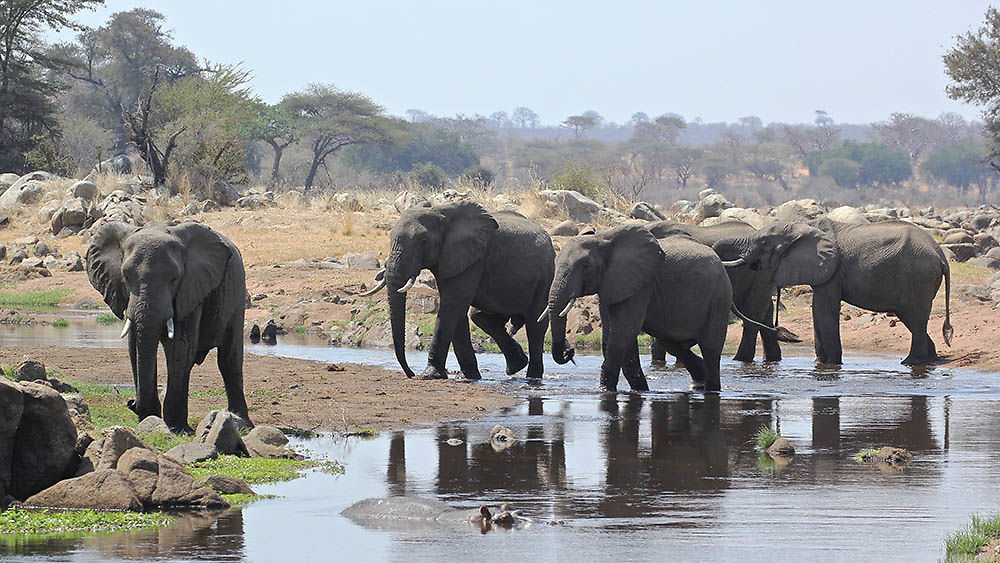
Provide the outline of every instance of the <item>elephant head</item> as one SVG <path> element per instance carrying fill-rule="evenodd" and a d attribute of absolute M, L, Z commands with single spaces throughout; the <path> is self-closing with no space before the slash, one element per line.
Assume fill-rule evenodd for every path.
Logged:
<path fill-rule="evenodd" d="M 640 289 L 652 282 L 664 259 L 663 251 L 652 234 L 641 225 L 626 225 L 588 235 L 574 237 L 567 242 L 556 259 L 554 279 L 550 290 L 548 303 L 552 325 L 552 343 L 554 348 L 558 345 L 565 346 L 565 318 L 577 298 L 583 296 L 597 294 L 603 306 L 609 306 L 627 299 Z M 563 330 L 557 330 L 558 319 Z"/>
<path fill-rule="evenodd" d="M 140 418 L 161 414 L 156 381 L 158 344 L 163 341 L 166 350 L 174 338 L 176 327 L 182 327 L 188 322 L 198 323 L 200 319 L 196 315 L 206 297 L 222 284 L 233 250 L 222 237 L 207 227 L 196 223 L 154 223 L 139 228 L 122 222 L 109 222 L 96 231 L 86 254 L 88 275 L 92 285 L 101 293 L 114 314 L 125 321 L 122 337 L 129 336 L 129 350 L 137 396 L 134 409 Z"/>
<path fill-rule="evenodd" d="M 772 280 L 777 288 L 797 285 L 821 285 L 830 280 L 839 265 L 840 255 L 834 236 L 831 231 L 826 231 L 809 224 L 799 223 L 776 223 L 758 230 L 749 237 L 743 247 L 743 253 L 738 259 L 724 262 L 728 268 L 748 264 L 752 270 L 773 271 Z"/>
<path fill-rule="evenodd" d="M 408 378 L 414 375 L 405 358 L 405 317 L 406 295 L 422 269 L 430 269 L 439 283 L 462 273 L 485 256 L 487 245 L 498 227 L 496 220 L 479 204 L 469 201 L 461 201 L 438 206 L 410 208 L 404 212 L 390 233 L 390 250 L 380 282 L 366 296 L 385 288 L 388 292 L 392 338 L 396 358 Z"/>

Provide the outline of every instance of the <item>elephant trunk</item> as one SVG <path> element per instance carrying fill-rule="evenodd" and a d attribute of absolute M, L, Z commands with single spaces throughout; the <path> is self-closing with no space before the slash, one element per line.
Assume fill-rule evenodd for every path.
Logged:
<path fill-rule="evenodd" d="M 392 248 L 386 262 L 384 278 L 386 282 L 390 314 L 391 333 L 394 351 L 398 362 L 407 377 L 412 378 L 415 374 L 409 366 L 405 354 L 405 318 L 407 297 L 406 293 L 412 286 L 419 269 L 414 273 L 411 268 L 406 267 L 407 262 L 400 248 Z"/>
<path fill-rule="evenodd" d="M 163 324 L 159 318 L 152 318 L 149 313 L 136 315 L 132 324 L 130 340 L 130 344 L 134 346 L 135 354 L 134 371 L 134 379 L 136 386 L 136 401 L 134 409 L 140 420 L 150 415 L 161 416 L 161 412 L 157 386 L 157 356 L 159 341 L 163 328 Z"/>
<path fill-rule="evenodd" d="M 569 347 L 566 338 L 567 317 L 561 313 L 565 310 L 573 299 L 579 294 L 579 290 L 572 292 L 570 288 L 571 284 L 567 276 L 557 274 L 550 290 L 548 305 L 552 339 L 551 353 L 554 360 L 561 365 L 573 359 L 576 350 Z"/>

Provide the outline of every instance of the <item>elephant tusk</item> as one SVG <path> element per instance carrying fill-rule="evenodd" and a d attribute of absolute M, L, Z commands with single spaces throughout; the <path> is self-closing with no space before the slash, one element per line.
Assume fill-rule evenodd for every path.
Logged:
<path fill-rule="evenodd" d="M 377 284 L 371 289 L 365 292 L 358 294 L 363 297 L 371 296 L 379 291 L 385 287 L 387 283 L 384 278 L 379 280 Z"/>
<path fill-rule="evenodd" d="M 173 339 L 175 331 L 174 330 L 174 325 L 173 318 L 171 318 L 166 321 L 167 335 L 168 339 Z"/>
<path fill-rule="evenodd" d="M 380 281 L 383 280 L 386 272 L 386 268 L 381 268 L 375 275 L 373 279 L 376 281 Z"/>
<path fill-rule="evenodd" d="M 397 290 L 398 293 L 405 293 L 413 286 L 416 281 L 416 276 L 414 276 L 402 287 Z"/>
<path fill-rule="evenodd" d="M 125 336 L 129 334 L 130 328 L 131 330 L 132 321 L 130 318 L 126 318 L 124 326 L 120 335 L 120 338 L 124 338 Z"/>
<path fill-rule="evenodd" d="M 735 260 L 729 261 L 722 261 L 722 264 L 726 267 L 737 267 L 746 264 L 745 258 L 740 258 Z"/>
<path fill-rule="evenodd" d="M 565 317 L 569 314 L 568 313 L 575 303 L 575 302 L 577 298 L 575 297 L 570 300 L 566 306 L 561 312 L 558 317 Z"/>
<path fill-rule="evenodd" d="M 538 318 L 536 322 L 542 323 L 541 322 L 550 314 L 550 308 L 551 307 L 547 306 Z"/>

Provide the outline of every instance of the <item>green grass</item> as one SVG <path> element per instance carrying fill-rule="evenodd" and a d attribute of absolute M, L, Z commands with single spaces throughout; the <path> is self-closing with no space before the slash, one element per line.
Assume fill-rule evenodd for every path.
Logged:
<path fill-rule="evenodd" d="M 222 494 L 221 497 L 225 500 L 233 507 L 243 507 L 255 501 L 263 499 L 278 498 L 277 495 L 240 494 Z"/>
<path fill-rule="evenodd" d="M 101 325 L 111 325 L 116 324 L 122 322 L 117 316 L 112 313 L 106 312 L 99 314 L 96 318 L 96 322 Z"/>
<path fill-rule="evenodd" d="M 307 329 L 308 328 L 304 325 L 299 325 L 294 328 L 294 333 L 297 335 L 303 335 L 306 333 Z"/>
<path fill-rule="evenodd" d="M 67 511 L 28 510 L 13 508 L 0 513 L 0 534 L 35 534 L 65 532 L 93 532 L 168 526 L 174 518 L 160 513 L 145 513 L 114 511 L 75 510 Z"/>
<path fill-rule="evenodd" d="M 766 449 L 774 443 L 780 435 L 774 430 L 768 426 L 762 425 L 754 435 L 754 440 L 757 445 L 763 449 Z"/>
<path fill-rule="evenodd" d="M 18 294 L 12 293 L 0 293 L 0 306 L 4 307 L 26 309 L 41 309 L 46 310 L 54 308 L 59 305 L 62 299 L 72 293 L 72 290 L 66 289 L 60 289 L 50 291 Z"/>
<path fill-rule="evenodd" d="M 51 326 L 58 328 L 65 328 L 70 326 L 69 321 L 63 318 L 59 318 L 52 321 Z"/>
<path fill-rule="evenodd" d="M 857 464 L 864 464 L 871 460 L 873 460 L 880 450 L 876 449 L 864 449 L 855 454 L 854 458 Z"/>
<path fill-rule="evenodd" d="M 949 536 L 946 540 L 946 561 L 972 561 L 985 546 L 995 539 L 1000 538 L 1000 515 L 994 515 L 986 517 L 974 515 L 969 526 Z"/>
<path fill-rule="evenodd" d="M 191 465 L 189 469 L 196 479 L 217 474 L 227 475 L 241 479 L 249 484 L 258 484 L 292 480 L 298 477 L 301 471 L 322 465 L 321 462 L 309 460 L 273 459 L 265 458 L 244 458 L 228 455 L 224 455 L 214 460 L 209 460 Z"/>
<path fill-rule="evenodd" d="M 360 428 L 355 430 L 347 432 L 343 435 L 350 437 L 358 437 L 366 439 L 370 439 L 377 438 L 380 433 L 378 430 L 371 428 Z"/>
<path fill-rule="evenodd" d="M 144 443 L 159 451 L 164 452 L 176 446 L 188 443 L 194 439 L 194 435 L 175 434 L 167 432 L 154 432 L 141 435 L 140 437 Z"/>
<path fill-rule="evenodd" d="M 14 366 L 10 364 L 0 366 L 0 374 L 7 379 L 12 381 L 16 381 L 14 374 Z"/>

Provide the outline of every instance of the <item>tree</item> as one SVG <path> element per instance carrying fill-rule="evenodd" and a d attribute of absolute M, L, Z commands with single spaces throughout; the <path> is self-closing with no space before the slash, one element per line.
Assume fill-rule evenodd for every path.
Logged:
<path fill-rule="evenodd" d="M 989 172 L 986 162 L 986 150 L 981 146 L 971 143 L 963 144 L 945 147 L 930 153 L 920 168 L 925 175 L 935 180 L 957 187 L 964 193 L 971 185 L 976 184 L 982 187 Z"/>
<path fill-rule="evenodd" d="M 259 102 L 256 106 L 257 117 L 251 137 L 266 143 L 271 147 L 274 153 L 271 176 L 268 184 L 273 187 L 278 184 L 280 162 L 284 150 L 298 140 L 293 127 L 293 116 L 286 106 L 280 104 L 270 105 Z"/>
<path fill-rule="evenodd" d="M 526 107 L 521 106 L 514 109 L 512 115 L 512 120 L 521 128 L 535 128 L 539 122 L 539 117 L 537 113 Z"/>
<path fill-rule="evenodd" d="M 943 56 L 946 74 L 953 82 L 945 87 L 947 95 L 952 99 L 960 100 L 983 107 L 982 116 L 986 125 L 986 130 L 992 141 L 989 156 L 992 163 L 992 157 L 1000 155 L 1000 57 L 996 56 L 1000 48 L 1000 10 L 990 6 L 986 11 L 984 24 L 978 30 L 956 37 L 956 45 Z"/>
<path fill-rule="evenodd" d="M 583 132 L 596 126 L 598 122 L 594 116 L 580 114 L 582 115 L 572 115 L 565 119 L 561 124 L 563 126 L 573 130 L 575 138 L 579 139 L 582 133 Z"/>
<path fill-rule="evenodd" d="M 832 158 L 824 161 L 819 167 L 818 172 L 819 176 L 826 176 L 832 178 L 835 183 L 841 187 L 854 187 L 858 182 L 861 165 L 852 160 L 844 158 Z"/>
<path fill-rule="evenodd" d="M 381 107 L 362 94 L 343 91 L 331 85 L 311 84 L 301 91 L 286 95 L 281 102 L 292 114 L 295 131 L 312 152 L 312 159 L 305 183 L 304 189 L 311 189 L 320 166 L 324 166 L 327 158 L 345 146 L 379 140 L 384 137 L 383 126 L 379 119 L 382 111 Z"/>
<path fill-rule="evenodd" d="M 650 121 L 648 114 L 641 112 L 635 112 L 631 117 L 629 123 L 634 126 L 635 126 L 641 123 L 646 123 Z"/>
<path fill-rule="evenodd" d="M 699 149 L 684 147 L 673 147 L 667 154 L 667 161 L 674 170 L 677 185 L 686 188 L 688 180 L 694 175 L 696 163 L 703 157 L 704 151 Z"/>
<path fill-rule="evenodd" d="M 4 0 L 0 5 L 0 167 L 9 170 L 23 170 L 24 155 L 38 144 L 39 139 L 55 140 L 59 136 L 52 99 L 57 90 L 56 85 L 43 74 L 64 66 L 66 62 L 47 56 L 39 36 L 43 29 L 61 30 L 66 29 L 82 30 L 82 26 L 70 19 L 76 12 L 103 4 L 103 0 Z"/>
<path fill-rule="evenodd" d="M 686 127 L 686 123 L 682 117 L 678 115 L 669 113 L 659 116 L 652 121 L 640 122 L 635 125 L 634 138 L 647 139 L 666 144 L 673 145 L 683 129 Z"/>
<path fill-rule="evenodd" d="M 748 129 L 752 134 L 763 127 L 763 123 L 760 117 L 752 115 L 750 116 L 739 117 L 739 122 L 744 128 Z"/>
<path fill-rule="evenodd" d="M 428 121 L 432 117 L 428 113 L 422 110 L 418 109 L 408 109 L 405 113 L 410 121 L 414 123 L 419 123 Z"/>
<path fill-rule="evenodd" d="M 873 132 L 876 140 L 881 142 L 891 148 L 899 150 L 907 154 L 912 163 L 916 163 L 923 155 L 941 142 L 944 136 L 941 125 L 935 121 L 905 113 L 892 113 L 888 121 L 872 123 Z"/>
<path fill-rule="evenodd" d="M 159 82 L 159 70 L 155 69 L 153 75 L 151 85 L 146 95 L 139 99 L 135 107 L 129 108 L 121 107 L 122 116 L 129 139 L 138 149 L 142 158 L 146 162 L 153 174 L 154 184 L 158 186 L 165 185 L 167 167 L 171 154 L 176 147 L 177 137 L 184 132 L 184 126 L 170 134 L 165 145 L 158 145 L 153 124 L 150 119 L 153 106 L 153 97 Z M 161 151 L 160 146 L 166 146 Z"/>
<path fill-rule="evenodd" d="M 480 160 L 470 145 L 462 141 L 459 134 L 438 126 L 439 122 L 413 123 L 398 119 L 386 119 L 383 124 L 384 128 L 384 136 L 379 142 L 369 143 L 345 148 L 340 159 L 346 165 L 356 170 L 366 170 L 378 173 L 408 172 L 422 164 L 434 164 L 447 174 L 454 175 L 478 164 Z"/>
<path fill-rule="evenodd" d="M 511 121 L 508 115 L 505 111 L 496 111 L 489 116 L 491 121 L 495 124 L 495 128 L 498 130 L 503 129 L 509 127 Z"/>

